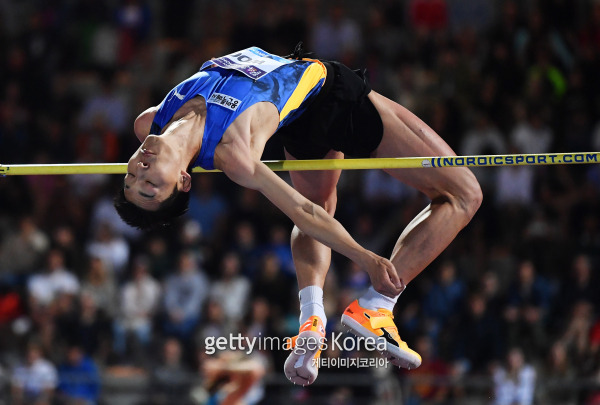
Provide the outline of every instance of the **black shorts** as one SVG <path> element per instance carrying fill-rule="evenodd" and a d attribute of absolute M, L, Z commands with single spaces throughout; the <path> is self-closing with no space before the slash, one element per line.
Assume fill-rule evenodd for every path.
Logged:
<path fill-rule="evenodd" d="M 324 86 L 303 114 L 289 125 L 279 129 L 276 134 L 281 137 L 285 148 L 292 156 L 298 159 L 321 159 L 332 149 L 356 158 L 367 157 L 380 145 L 383 134 L 383 125 L 378 112 L 367 96 L 371 90 L 363 71 L 353 71 L 339 62 L 330 62 L 322 61 L 327 69 L 327 76 Z"/>

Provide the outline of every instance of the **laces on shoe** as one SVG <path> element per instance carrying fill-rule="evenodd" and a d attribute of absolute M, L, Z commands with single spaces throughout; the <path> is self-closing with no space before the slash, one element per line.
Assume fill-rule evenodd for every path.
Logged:
<path fill-rule="evenodd" d="M 377 311 L 389 317 L 392 319 L 394 319 L 394 316 L 392 312 L 386 309 L 382 309 L 384 308 L 380 309 Z"/>

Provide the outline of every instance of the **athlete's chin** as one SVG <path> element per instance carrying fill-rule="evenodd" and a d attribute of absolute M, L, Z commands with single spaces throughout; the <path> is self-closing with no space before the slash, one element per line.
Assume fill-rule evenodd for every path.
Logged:
<path fill-rule="evenodd" d="M 140 146 L 140 151 L 148 151 L 155 154 L 159 152 L 159 149 L 162 142 L 161 141 L 161 137 L 156 135 L 148 135 Z"/>

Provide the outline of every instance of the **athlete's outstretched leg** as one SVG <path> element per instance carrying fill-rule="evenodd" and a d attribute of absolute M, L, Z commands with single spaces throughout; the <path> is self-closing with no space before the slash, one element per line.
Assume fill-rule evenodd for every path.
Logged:
<path fill-rule="evenodd" d="M 316 365 L 320 352 L 320 346 L 319 342 L 325 335 L 326 318 L 323 306 L 323 285 L 330 266 L 331 256 L 331 249 L 305 234 L 296 225 L 292 231 L 291 242 L 292 252 L 298 281 L 300 305 L 300 332 L 296 340 L 294 349 L 286 361 L 284 368 L 286 376 L 295 383 L 304 385 L 311 384 L 316 379 L 318 372 Z M 335 212 L 337 199 L 336 186 L 342 170 L 318 171 L 291 172 L 291 178 L 295 189 L 313 202 L 321 206 L 332 216 Z M 328 159 L 336 159 L 343 158 L 343 153 L 331 151 L 323 158 Z M 294 158 L 286 152 L 287 159 Z"/>
<path fill-rule="evenodd" d="M 406 285 L 441 253 L 471 219 L 480 205 L 482 198 L 481 190 L 477 181 L 471 171 L 466 168 L 396 169 L 386 171 L 394 177 L 426 194 L 432 201 L 403 231 L 394 248 L 391 259 L 403 284 Z M 454 155 L 453 151 L 434 131 L 408 110 L 375 92 L 370 92 L 369 97 L 379 113 L 383 123 L 384 131 L 382 141 L 371 157 L 433 156 Z M 343 314 L 342 321 L 353 333 L 361 336 L 384 339 L 385 349 L 382 353 L 391 360 L 393 364 L 409 368 L 419 367 L 421 360 L 420 356 L 409 348 L 400 338 L 392 316 L 393 309 L 398 297 L 388 297 L 370 287 L 366 294 L 350 305 Z"/>

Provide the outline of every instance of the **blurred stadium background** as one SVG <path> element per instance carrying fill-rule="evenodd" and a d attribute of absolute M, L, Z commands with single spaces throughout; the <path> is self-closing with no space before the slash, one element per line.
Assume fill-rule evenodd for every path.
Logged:
<path fill-rule="evenodd" d="M 9 177 L 0 179 L 0 404 L 203 404 L 228 381 L 252 387 L 245 403 L 281 404 L 600 404 L 600 166 L 578 166 L 481 168 L 475 171 L 484 189 L 484 205 L 471 224 L 427 271 L 411 284 L 397 304 L 396 318 L 402 337 L 423 355 L 423 365 L 413 372 L 376 368 L 323 368 L 315 385 L 307 389 L 291 386 L 281 373 L 285 351 L 207 356 L 203 351 L 204 338 L 238 332 L 248 336 L 293 336 L 298 328 L 297 291 L 288 237 L 292 224 L 259 194 L 236 186 L 220 174 L 195 175 L 190 212 L 174 227 L 161 233 L 142 234 L 122 224 L 110 202 L 123 177 L 106 175 Z M 320 57 L 340 60 L 353 68 L 366 67 L 374 89 L 408 107 L 430 124 L 459 154 L 535 153 L 600 150 L 600 2 L 596 0 L 380 0 L 366 1 L 168 0 L 0 0 L 0 163 L 124 162 L 138 145 L 131 128 L 134 117 L 150 105 L 156 105 L 171 87 L 197 70 L 204 60 L 253 45 L 285 56 L 300 39 Z M 354 171 L 341 175 L 337 216 L 362 245 L 387 256 L 403 226 L 427 203 L 424 198 L 378 171 Z M 336 254 L 324 293 L 330 331 L 338 330 L 341 310 L 368 285 L 368 276 L 354 264 Z M 281 146 L 275 138 L 269 145 L 264 158 L 282 158 Z M 353 352 L 327 351 L 325 358 L 367 356 Z"/>

